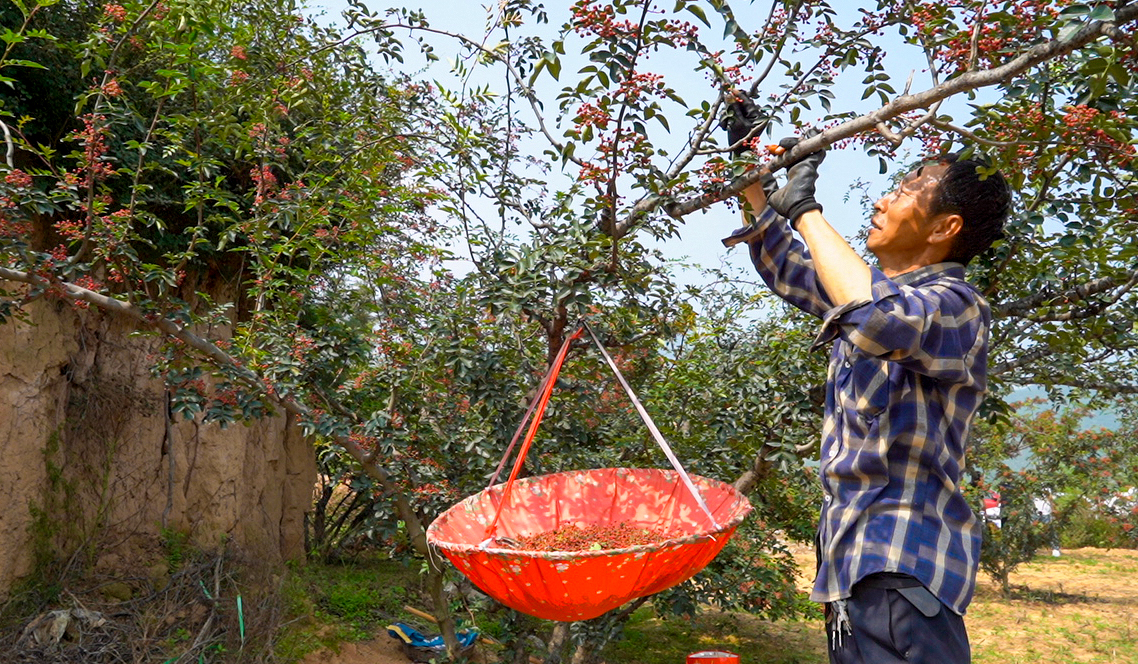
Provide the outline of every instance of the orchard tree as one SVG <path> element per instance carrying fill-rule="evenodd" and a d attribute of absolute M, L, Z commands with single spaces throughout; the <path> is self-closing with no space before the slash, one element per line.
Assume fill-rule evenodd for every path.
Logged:
<path fill-rule="evenodd" d="M 539 238 L 556 238 L 561 224 L 595 220 L 597 232 L 611 239 L 613 251 L 590 267 L 620 266 L 620 244 L 640 232 L 662 237 L 678 233 L 686 216 L 728 199 L 758 180 L 757 161 L 776 169 L 801 154 L 827 146 L 860 146 L 886 169 L 897 156 L 914 153 L 930 157 L 954 148 L 983 154 L 1010 176 L 1018 192 L 1017 212 L 1002 243 L 972 269 L 998 312 L 993 374 L 1002 381 L 1132 391 L 1138 384 L 1132 370 L 1135 250 L 1130 240 L 1135 209 L 1134 76 L 1138 69 L 1135 41 L 1128 35 L 1138 10 L 1126 1 L 1085 4 L 1024 0 L 1014 2 L 881 0 L 876 8 L 843 18 L 826 2 L 772 2 L 763 22 L 761 12 L 742 12 L 725 2 L 678 2 L 669 8 L 644 1 L 574 2 L 570 19 L 552 39 L 539 36 L 546 16 L 541 7 L 522 0 L 503 4 L 496 16 L 500 43 L 447 34 L 482 62 L 503 68 L 511 84 L 499 92 L 500 139 L 495 157 L 473 156 L 460 174 L 498 204 L 499 217 L 523 223 Z M 756 144 L 779 126 L 818 125 L 825 130 L 780 158 L 733 158 L 718 129 L 732 94 L 752 94 L 769 120 Z M 654 63 L 654 56 L 687 52 L 691 71 L 711 80 L 709 98 L 684 101 Z M 384 34 L 401 27 L 420 34 L 441 34 L 418 17 L 377 15 L 356 4 L 348 14 L 361 31 Z M 862 77 L 863 98 L 880 100 L 882 107 L 860 114 L 835 107 L 833 87 L 839 77 Z M 923 70 L 905 71 L 903 85 L 886 67 L 886 34 L 926 60 Z M 535 177 L 511 177 L 543 162 L 547 170 L 566 173 L 565 186 L 552 191 Z M 980 93 L 987 99 L 958 120 L 944 112 L 944 101 Z M 528 135 L 547 144 L 542 155 L 522 152 L 517 138 Z M 560 280 L 570 291 L 592 281 L 577 271 Z M 472 106 L 454 92 L 456 125 Z M 552 102 L 542 97 L 552 78 L 561 86 Z M 569 63 L 580 67 L 574 75 L 562 70 Z"/>
<path fill-rule="evenodd" d="M 519 265 L 539 264 L 553 256 L 538 288 L 527 282 L 521 307 L 554 349 L 565 326 L 609 279 L 648 256 L 637 236 L 665 237 L 684 232 L 686 217 L 732 198 L 758 180 L 761 161 L 773 169 L 815 149 L 860 147 L 886 170 L 913 153 L 929 157 L 951 150 L 979 153 L 1010 175 L 1018 190 L 1017 211 L 1004 240 L 972 267 L 972 279 L 983 287 L 997 312 L 991 371 L 997 395 L 1019 383 L 1131 392 L 1138 388 L 1134 367 L 1133 286 L 1138 278 L 1133 249 L 1135 43 L 1130 34 L 1138 9 L 1128 3 L 883 1 L 850 17 L 824 2 L 771 2 L 767 12 L 743 11 L 737 3 L 680 1 L 666 6 L 647 1 L 575 2 L 565 23 L 550 38 L 544 7 L 523 0 L 500 4 L 490 34 L 476 37 L 435 29 L 421 16 L 376 13 L 357 3 L 347 13 L 361 32 L 388 36 L 400 29 L 459 45 L 459 62 L 489 65 L 509 82 L 493 95 L 464 96 L 461 89 L 442 91 L 457 135 L 464 126 L 471 142 L 447 157 L 458 163 L 451 212 L 460 220 L 476 263 L 491 265 L 514 231 L 524 235 Z M 823 131 L 780 158 L 736 157 L 719 130 L 732 95 L 750 93 L 770 120 L 750 143 L 761 145 L 793 126 L 818 125 Z M 867 113 L 839 107 L 833 90 L 840 77 L 856 77 L 865 98 L 881 104 Z M 921 71 L 890 71 L 885 43 L 898 43 L 923 59 Z M 691 72 L 712 82 L 704 99 L 680 99 L 677 72 Z M 480 270 L 489 290 L 515 288 L 517 271 Z M 978 102 L 954 118 L 945 103 L 955 97 Z M 763 467 L 772 450 L 751 442 L 756 467 Z M 497 133 L 468 119 L 471 112 L 496 120 Z M 491 198 L 494 215 L 471 201 L 475 193 Z M 458 71 L 468 81 L 468 64 Z"/>
<path fill-rule="evenodd" d="M 622 350 L 639 389 L 692 407 L 665 419 L 693 465 L 738 473 L 741 488 L 751 489 L 791 472 L 810 438 L 811 384 L 822 380 L 817 360 L 803 358 L 804 326 L 750 328 L 745 321 L 694 322 L 716 298 L 687 302 L 647 238 L 683 234 L 688 216 L 731 201 L 760 174 L 819 148 L 859 147 L 887 169 L 914 153 L 928 156 L 959 147 L 987 155 L 1019 188 L 1017 214 L 1001 244 L 971 270 L 995 306 L 992 373 L 998 385 L 1038 383 L 1131 392 L 1138 390 L 1134 367 L 1134 84 L 1138 6 L 1122 1 L 1085 4 L 1040 0 L 886 0 L 847 16 L 825 1 L 773 0 L 762 12 L 718 0 L 575 2 L 561 27 L 550 26 L 545 7 L 526 0 L 499 3 L 487 34 L 447 34 L 414 10 L 377 11 L 351 1 L 345 31 L 323 28 L 271 3 L 118 2 L 77 20 L 78 75 L 70 79 L 78 111 L 55 125 L 55 141 L 42 141 L 18 98 L 3 99 L 11 158 L 4 176 L 0 277 L 12 282 L 0 314 L 16 317 L 23 302 L 45 296 L 119 312 L 173 339 L 160 366 L 183 412 L 222 422 L 282 407 L 359 468 L 375 486 L 377 523 L 403 522 L 399 537 L 425 558 L 444 637 L 455 646 L 440 569 L 428 554 L 422 526 L 449 501 L 466 492 L 493 461 L 461 465 L 453 442 L 468 435 L 479 460 L 500 449 L 550 358 L 582 316 L 593 320 L 607 346 Z M 595 386 L 600 365 L 575 352 L 565 383 L 569 404 L 605 407 L 606 423 L 591 423 L 570 405 L 550 414 L 550 455 L 534 461 L 539 473 L 572 461 L 635 458 L 645 440 Z M 719 128 L 733 95 L 750 94 L 769 119 L 750 144 L 810 124 L 823 130 L 781 157 L 736 156 Z M 16 4 L 0 74 L 19 84 L 18 70 L 60 55 L 36 20 L 68 12 Z M 461 84 L 451 89 L 375 73 L 368 57 L 398 63 L 410 41 L 431 59 L 439 49 L 455 50 Z M 422 271 L 448 229 L 456 231 L 474 270 L 462 279 Z M 228 310 L 201 297 L 198 283 L 219 276 L 242 285 Z M 875 109 L 842 108 L 833 91 L 840 78 L 852 78 Z M 886 42 L 922 56 L 921 71 L 889 71 Z M 586 662 L 610 629 L 584 630 L 575 659 Z M 681 99 L 679 76 L 707 77 L 706 97 Z M 952 118 L 943 102 L 978 95 L 968 112 Z M 232 339 L 209 336 L 222 319 L 236 326 Z M 698 434 L 714 439 L 717 453 L 707 455 Z M 764 356 L 754 333 L 780 356 Z M 420 214 L 434 200 L 439 214 Z"/>
<path fill-rule="evenodd" d="M 437 194 L 425 176 L 433 158 L 422 146 L 434 136 L 418 134 L 433 106 L 428 88 L 394 73 L 379 74 L 363 50 L 298 14 L 295 4 L 256 2 L 122 2 L 96 6 L 72 2 L 5 5 L 1 74 L 9 92 L 0 93 L 6 160 L 0 191 L 0 319 L 21 318 L 23 306 L 41 299 L 104 310 L 166 339 L 153 368 L 165 381 L 173 415 L 219 426 L 284 411 L 305 429 L 347 452 L 381 488 L 418 552 L 427 555 L 417 500 L 377 459 L 387 459 L 378 438 L 399 442 L 400 382 L 415 379 L 405 368 L 412 340 L 398 323 L 438 304 L 431 297 L 445 278 L 438 264 L 447 231 L 423 212 Z M 443 607 L 441 574 L 434 567 L 430 583 Z M 399 58 L 398 44 L 386 56 Z"/>
<path fill-rule="evenodd" d="M 1082 539 L 1075 545 L 1135 547 L 1134 530 L 1138 517 L 1127 491 L 1138 484 L 1138 466 L 1133 461 L 1135 439 L 1132 402 L 1128 399 L 1117 399 L 1112 410 L 1120 416 L 1117 428 L 1087 427 L 1087 420 L 1095 411 L 1073 401 L 1056 408 L 1046 399 L 1038 398 L 1012 404 L 1005 418 L 980 422 L 970 443 L 967 493 L 977 514 L 983 511 L 982 500 L 994 492 L 999 494 L 1001 509 L 999 524 L 988 522 L 981 554 L 981 568 L 1000 584 L 1005 594 L 1010 593 L 1009 576 L 1019 565 L 1033 559 L 1040 548 L 1054 548 L 1061 533 Z M 1034 501 L 1046 500 L 1053 504 L 1051 519 L 1043 519 Z"/>

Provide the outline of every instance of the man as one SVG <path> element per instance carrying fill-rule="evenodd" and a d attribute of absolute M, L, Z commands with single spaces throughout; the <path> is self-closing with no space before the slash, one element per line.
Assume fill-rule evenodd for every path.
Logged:
<path fill-rule="evenodd" d="M 879 264 L 871 268 L 827 222 L 813 194 L 824 151 L 803 157 L 789 169 L 787 184 L 778 189 L 771 175 L 745 191 L 750 227 L 735 234 L 749 244 L 753 263 L 770 289 L 787 301 L 823 320 L 815 346 L 833 342 L 827 377 L 820 473 L 824 497 L 818 533 L 818 572 L 811 598 L 826 603 L 830 662 L 933 662 L 940 664 L 970 661 L 970 651 L 962 616 L 974 592 L 982 529 L 960 490 L 966 436 L 985 389 L 990 308 L 979 292 L 964 280 L 964 265 L 998 238 L 1010 207 L 1010 192 L 1001 174 L 979 176 L 977 163 L 948 157 L 909 172 L 895 191 L 876 202 L 866 245 Z M 728 128 L 732 144 L 742 144 L 754 129 L 756 112 L 748 99 L 741 98 L 733 106 Z"/>
<path fill-rule="evenodd" d="M 1053 519 L 1053 497 L 1050 489 L 1045 488 L 1042 494 L 1034 497 L 1033 500 L 1034 507 L 1041 523 L 1047 531 L 1048 540 L 1052 548 L 1052 557 L 1061 557 L 1060 542 L 1056 525 Z"/>

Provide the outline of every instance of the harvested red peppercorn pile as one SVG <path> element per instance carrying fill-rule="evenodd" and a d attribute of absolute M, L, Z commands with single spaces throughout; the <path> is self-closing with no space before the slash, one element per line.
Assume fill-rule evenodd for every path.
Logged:
<path fill-rule="evenodd" d="M 638 545 L 650 544 L 663 541 L 670 537 L 666 534 L 650 529 L 634 527 L 626 521 L 608 525 L 590 525 L 584 528 L 573 525 L 566 526 L 556 530 L 518 539 L 518 548 L 524 550 L 549 551 L 574 551 L 620 549 Z"/>

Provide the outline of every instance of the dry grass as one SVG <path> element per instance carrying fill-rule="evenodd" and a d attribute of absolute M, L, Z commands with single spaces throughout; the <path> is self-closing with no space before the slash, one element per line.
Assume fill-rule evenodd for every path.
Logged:
<path fill-rule="evenodd" d="M 1054 558 L 1044 551 L 1035 561 L 1022 565 L 1011 577 L 1013 594 L 1003 598 L 997 585 L 983 576 L 966 619 L 976 664 L 1049 664 L 1138 662 L 1138 617 L 1138 551 L 1078 549 Z M 821 621 L 788 621 L 773 623 L 745 615 L 708 611 L 691 622 L 679 620 L 660 621 L 642 610 L 631 623 L 622 641 L 605 650 L 606 660 L 611 664 L 658 664 L 682 662 L 690 651 L 709 649 L 727 649 L 740 654 L 743 664 L 811 664 L 827 660 Z M 406 660 L 384 634 L 374 641 L 358 644 L 337 654 L 326 652 L 304 661 L 316 664 L 396 663 Z M 795 551 L 803 570 L 799 588 L 808 590 L 813 574 L 813 552 L 807 546 Z"/>
<path fill-rule="evenodd" d="M 1032 562 L 1021 565 L 1011 576 L 1012 595 L 1004 598 L 997 585 L 981 573 L 976 595 L 965 619 L 976 664 L 1069 664 L 1075 662 L 1138 662 L 1138 616 L 1138 551 L 1085 548 L 1063 552 L 1057 559 L 1045 550 Z M 813 574 L 813 552 L 805 547 L 795 553 L 803 569 L 799 586 L 806 591 Z M 820 623 L 815 622 L 816 643 L 820 656 L 824 647 Z M 779 661 L 756 658 L 750 662 Z"/>
<path fill-rule="evenodd" d="M 997 586 L 989 582 L 982 583 L 967 617 L 967 623 L 976 664 L 1065 664 L 1073 662 L 1138 662 L 1138 619 L 1134 616 L 1138 605 L 1138 551 L 1087 549 L 1064 551 L 1062 557 L 1054 558 L 1044 551 L 1033 562 L 1022 565 L 1012 576 L 1013 591 L 1010 598 L 1002 597 Z"/>

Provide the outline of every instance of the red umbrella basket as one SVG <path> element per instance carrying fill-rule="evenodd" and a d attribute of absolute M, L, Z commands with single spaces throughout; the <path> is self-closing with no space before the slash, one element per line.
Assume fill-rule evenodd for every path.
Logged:
<path fill-rule="evenodd" d="M 686 473 L 599 341 L 597 345 L 653 435 L 673 465 L 674 470 L 613 468 L 565 472 L 516 480 L 517 475 L 534 436 L 570 342 L 589 327 L 583 325 L 564 344 L 499 467 L 500 472 L 530 415 L 534 416 L 508 481 L 496 486 L 497 472 L 488 489 L 465 499 L 439 516 L 428 528 L 427 540 L 483 591 L 507 606 L 543 619 L 569 621 L 592 619 L 633 599 L 659 592 L 692 577 L 716 556 L 751 509 L 748 499 L 729 484 Z M 562 547 L 573 528 L 595 540 Z"/>

